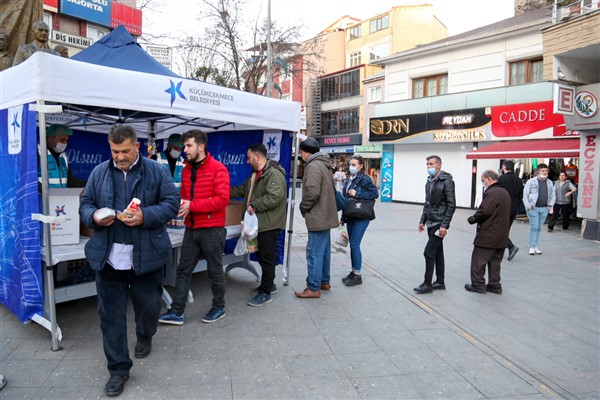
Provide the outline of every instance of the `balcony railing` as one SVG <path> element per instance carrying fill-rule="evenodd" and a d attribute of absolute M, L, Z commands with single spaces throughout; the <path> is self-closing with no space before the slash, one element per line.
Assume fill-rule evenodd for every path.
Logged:
<path fill-rule="evenodd" d="M 578 1 L 575 1 L 566 5 L 558 7 L 558 1 L 554 2 L 553 12 L 552 19 L 552 23 L 558 23 L 570 18 L 577 16 L 586 14 L 600 9 L 600 0 L 582 0 Z"/>

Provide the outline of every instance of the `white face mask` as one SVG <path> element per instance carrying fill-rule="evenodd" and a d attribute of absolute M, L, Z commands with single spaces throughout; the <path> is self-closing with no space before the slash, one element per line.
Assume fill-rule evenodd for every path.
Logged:
<path fill-rule="evenodd" d="M 540 172 L 539 177 L 541 179 L 546 179 L 548 176 L 548 174 L 541 174 Z"/>
<path fill-rule="evenodd" d="M 356 175 L 358 172 L 358 167 L 350 165 L 349 167 L 349 171 L 351 175 Z"/>
<path fill-rule="evenodd" d="M 176 159 L 181 155 L 181 151 L 178 151 L 174 149 L 171 149 L 169 154 L 172 158 Z"/>
<path fill-rule="evenodd" d="M 57 143 L 55 147 L 54 146 L 54 151 L 57 153 L 62 153 L 66 150 L 67 146 L 67 144 L 65 143 Z"/>

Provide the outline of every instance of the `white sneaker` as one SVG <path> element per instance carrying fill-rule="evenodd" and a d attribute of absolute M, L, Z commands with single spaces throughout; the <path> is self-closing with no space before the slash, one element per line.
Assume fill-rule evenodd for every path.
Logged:
<path fill-rule="evenodd" d="M 533 248 L 529 248 L 529 255 L 535 255 L 535 249 Z"/>
<path fill-rule="evenodd" d="M 535 254 L 542 254 L 542 252 L 539 248 L 535 247 L 534 250 Z"/>

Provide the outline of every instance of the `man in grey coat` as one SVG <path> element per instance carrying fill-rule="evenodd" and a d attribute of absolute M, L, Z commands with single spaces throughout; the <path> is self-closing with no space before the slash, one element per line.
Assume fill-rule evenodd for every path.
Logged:
<path fill-rule="evenodd" d="M 319 151 L 319 146 L 315 138 L 309 137 L 300 144 L 300 155 L 306 164 L 304 170 L 302 192 L 302 200 L 300 204 L 300 212 L 305 219 L 308 232 L 308 239 L 306 251 L 308 274 L 306 281 L 308 286 L 301 292 L 294 292 L 298 298 L 320 298 L 320 290 L 330 290 L 330 265 L 331 249 L 330 230 L 339 226 L 335 197 L 335 192 L 331 170 L 332 164 L 327 156 Z"/>
<path fill-rule="evenodd" d="M 471 260 L 471 283 L 464 286 L 467 291 L 481 293 L 492 292 L 498 294 L 502 294 L 502 288 L 500 282 L 500 273 L 501 263 L 508 240 L 510 226 L 511 204 L 511 198 L 507 190 L 498 183 L 498 174 L 494 171 L 488 170 L 482 173 L 481 180 L 485 189 L 481 203 L 476 213 L 467 219 L 470 224 L 477 224 L 477 232 L 473 243 L 474 247 Z M 488 268 L 489 285 L 485 284 L 485 274 L 486 264 Z"/>

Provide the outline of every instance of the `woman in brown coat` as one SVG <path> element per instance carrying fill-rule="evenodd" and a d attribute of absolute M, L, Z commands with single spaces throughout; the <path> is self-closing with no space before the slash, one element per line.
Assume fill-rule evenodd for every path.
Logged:
<path fill-rule="evenodd" d="M 481 180 L 485 189 L 480 207 L 475 214 L 467 219 L 470 224 L 477 224 L 477 228 L 471 262 L 471 284 L 465 284 L 465 290 L 473 292 L 484 293 L 488 291 L 498 294 L 502 294 L 502 288 L 500 282 L 500 271 L 502 259 L 508 240 L 510 225 L 510 217 L 511 199 L 507 190 L 498 183 L 498 174 L 494 171 L 488 170 L 482 173 Z M 486 264 L 488 268 L 489 283 L 485 284 L 485 274 Z"/>

